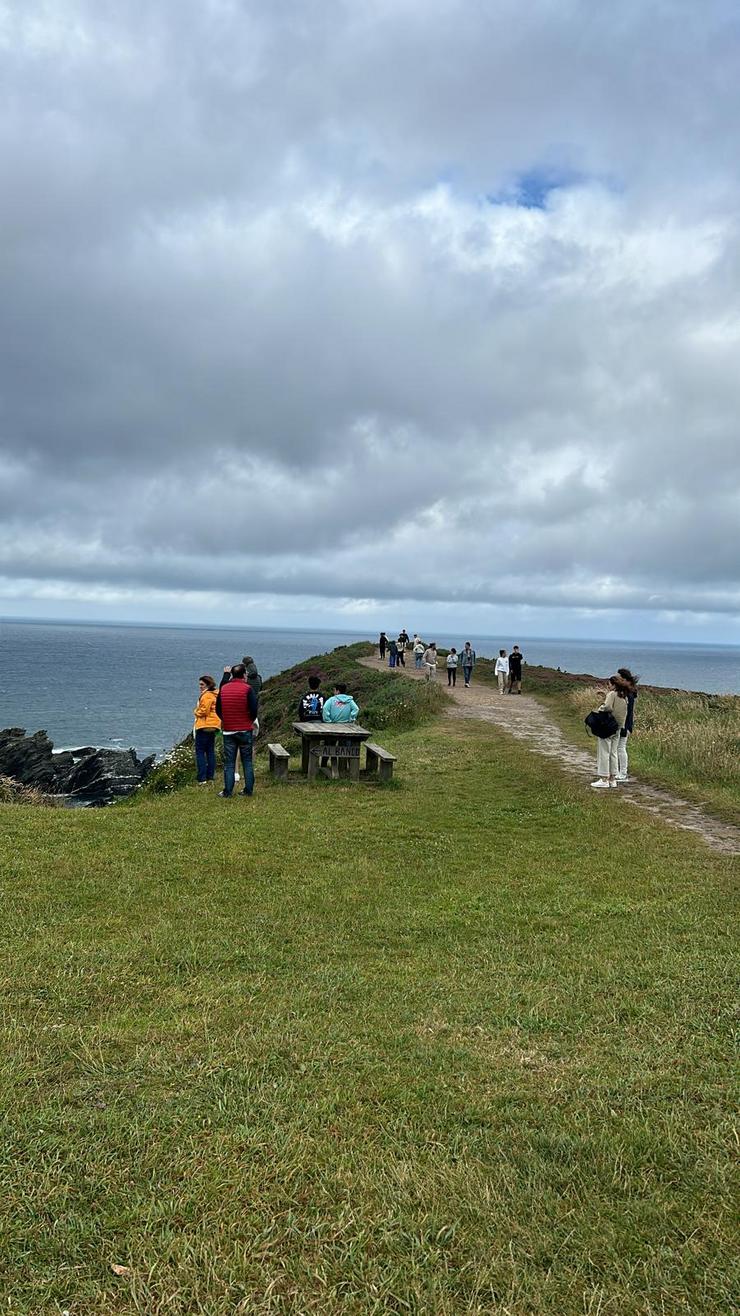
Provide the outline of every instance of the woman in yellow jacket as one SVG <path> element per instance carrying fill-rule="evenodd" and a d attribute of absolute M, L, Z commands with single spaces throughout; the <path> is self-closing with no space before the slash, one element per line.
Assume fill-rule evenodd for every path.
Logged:
<path fill-rule="evenodd" d="M 215 773 L 215 735 L 221 724 L 216 711 L 216 682 L 211 675 L 203 675 L 199 680 L 199 699 L 194 711 L 195 720 L 194 729 L 195 750 L 198 784 L 208 784 L 214 781 Z"/>

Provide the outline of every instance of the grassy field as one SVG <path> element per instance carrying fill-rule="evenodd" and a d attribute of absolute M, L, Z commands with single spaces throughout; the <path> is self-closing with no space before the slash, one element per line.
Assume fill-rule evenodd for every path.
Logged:
<path fill-rule="evenodd" d="M 685 795 L 689 799 L 706 805 L 717 815 L 740 825 L 740 696 L 704 694 L 647 688 L 640 690 L 635 715 L 635 733 L 629 740 L 630 766 L 635 775 Z M 587 677 L 577 677 L 546 668 L 526 667 L 524 683 L 527 691 L 544 703 L 573 742 L 592 750 L 595 742 L 584 727 L 584 715 L 599 704 L 599 691 L 606 687 Z M 484 660 L 478 666 L 478 678 L 493 682 L 492 665 Z"/>
<path fill-rule="evenodd" d="M 71 812 L 0 805 L 5 841 L 0 857 L 3 1027 L 0 1098 L 5 1114 L 0 1171 L 0 1293 L 11 1316 L 227 1313 L 495 1313 L 499 1316 L 727 1316 L 733 1305 L 732 1156 L 733 862 L 611 798 L 594 797 L 543 761 L 482 724 L 432 721 L 405 732 L 386 728 L 382 740 L 399 753 L 397 787 L 270 785 L 260 764 L 255 798 L 226 801 L 195 787 L 143 799 L 136 807 Z"/>

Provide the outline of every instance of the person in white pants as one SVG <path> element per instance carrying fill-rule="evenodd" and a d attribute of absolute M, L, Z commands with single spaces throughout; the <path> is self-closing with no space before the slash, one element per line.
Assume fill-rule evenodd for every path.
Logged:
<path fill-rule="evenodd" d="M 598 710 L 600 712 L 608 711 L 612 713 L 617 723 L 617 730 L 612 736 L 597 739 L 597 768 L 598 778 L 590 784 L 597 789 L 617 786 L 618 768 L 618 749 L 621 730 L 625 723 L 627 712 L 627 696 L 629 688 L 621 676 L 615 675 L 610 678 L 610 688 Z"/>
<path fill-rule="evenodd" d="M 495 674 L 497 678 L 499 694 L 504 694 L 507 692 L 509 673 L 509 661 L 505 650 L 501 649 L 495 663 Z"/>
<path fill-rule="evenodd" d="M 618 749 L 618 770 L 617 779 L 621 782 L 629 782 L 628 745 L 628 740 L 634 728 L 634 707 L 637 696 L 637 684 L 639 678 L 633 675 L 628 668 L 619 668 L 618 673 L 631 688 L 631 692 L 627 694 L 627 714 L 625 724 L 620 733 Z"/>
<path fill-rule="evenodd" d="M 436 643 L 430 643 L 424 654 L 424 663 L 426 667 L 426 681 L 434 681 L 436 677 L 437 661 L 437 656 Z"/>

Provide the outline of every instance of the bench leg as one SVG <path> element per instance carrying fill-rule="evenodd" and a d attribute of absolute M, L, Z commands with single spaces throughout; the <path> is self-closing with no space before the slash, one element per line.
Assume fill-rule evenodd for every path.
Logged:
<path fill-rule="evenodd" d="M 288 777 L 288 768 L 289 760 L 287 759 L 281 758 L 275 760 L 272 766 L 273 775 L 276 781 L 287 781 Z"/>
<path fill-rule="evenodd" d="M 392 780 L 393 772 L 393 761 L 381 761 L 379 765 L 379 779 L 383 782 L 388 782 Z"/>
<path fill-rule="evenodd" d="M 317 773 L 320 757 L 317 753 L 309 753 L 307 757 L 307 777 L 309 781 L 315 780 Z"/>
<path fill-rule="evenodd" d="M 360 758 L 359 754 L 357 756 L 353 756 L 348 760 L 349 764 L 349 777 L 352 782 L 358 782 L 360 773 Z"/>

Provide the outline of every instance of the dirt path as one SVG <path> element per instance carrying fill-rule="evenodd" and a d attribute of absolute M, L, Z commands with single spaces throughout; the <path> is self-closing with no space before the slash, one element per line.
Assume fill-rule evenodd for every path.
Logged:
<path fill-rule="evenodd" d="M 595 754 L 572 746 L 540 703 L 529 696 L 502 696 L 488 684 L 472 682 L 470 689 L 465 689 L 459 673 L 457 688 L 446 690 L 446 673 L 440 664 L 436 678 L 452 698 L 454 707 L 446 714 L 451 717 L 480 719 L 492 723 L 517 739 L 525 742 L 534 752 L 559 761 L 567 771 L 589 782 L 595 778 Z M 702 808 L 663 789 L 641 782 L 634 781 L 618 789 L 623 801 L 659 816 L 671 826 L 699 834 L 711 848 L 730 855 L 740 855 L 740 829 L 710 816 Z M 406 667 L 399 670 L 409 679 L 425 679 L 425 673 L 415 670 L 413 656 L 406 655 Z M 359 660 L 363 665 L 378 670 L 387 670 L 387 665 L 374 657 Z"/>

